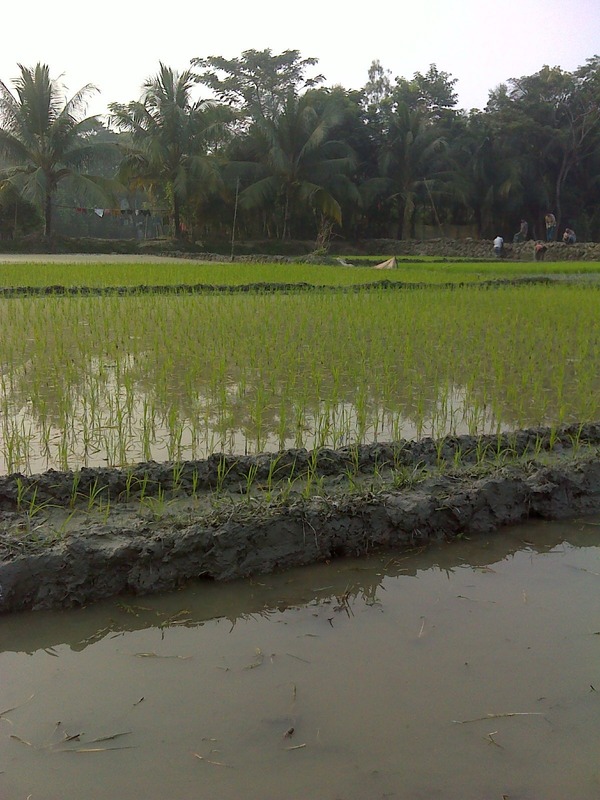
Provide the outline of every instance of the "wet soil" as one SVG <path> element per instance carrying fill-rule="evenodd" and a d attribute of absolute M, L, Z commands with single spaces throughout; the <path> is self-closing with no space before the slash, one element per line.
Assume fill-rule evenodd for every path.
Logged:
<path fill-rule="evenodd" d="M 493 531 L 531 518 L 560 519 L 600 512 L 600 423 L 565 426 L 559 429 L 539 428 L 492 436 L 463 436 L 348 447 L 338 450 L 294 450 L 255 456 L 214 455 L 205 460 L 179 463 L 141 463 L 127 470 L 84 468 L 77 472 L 48 472 L 35 476 L 12 475 L 0 478 L 0 612 L 76 606 L 125 593 L 148 594 L 174 589 L 193 579 L 230 580 L 346 556 Z"/>

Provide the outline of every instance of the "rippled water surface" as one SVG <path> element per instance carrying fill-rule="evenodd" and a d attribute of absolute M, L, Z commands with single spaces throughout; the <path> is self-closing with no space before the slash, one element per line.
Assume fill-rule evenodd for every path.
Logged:
<path fill-rule="evenodd" d="M 379 798 L 470 800 L 511 798 L 590 800 L 600 795 L 600 517 L 565 524 L 545 523 L 512 528 L 497 535 L 411 553 L 386 553 L 362 560 L 344 560 L 249 581 L 221 585 L 204 583 L 158 598 L 129 598 L 81 610 L 0 617 L 0 799 L 5 800 L 112 800 L 116 798 L 258 800 L 372 800 Z"/>

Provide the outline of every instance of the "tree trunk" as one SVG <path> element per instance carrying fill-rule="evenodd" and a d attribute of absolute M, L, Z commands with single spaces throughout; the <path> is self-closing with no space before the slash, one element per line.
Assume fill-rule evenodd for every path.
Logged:
<path fill-rule="evenodd" d="M 173 214 L 174 234 L 174 238 L 178 239 L 181 238 L 180 206 L 180 202 L 178 197 L 173 193 Z"/>
<path fill-rule="evenodd" d="M 561 223 L 562 213 L 561 201 L 562 199 L 562 188 L 565 182 L 571 167 L 571 160 L 566 152 L 564 153 L 560 169 L 556 180 L 555 189 L 555 210 L 556 224 L 555 239 L 558 238 L 558 228 Z"/>
<path fill-rule="evenodd" d="M 284 218 L 283 226 L 282 239 L 287 239 L 290 235 L 289 227 L 290 215 L 290 189 L 286 185 L 285 195 Z"/>
<path fill-rule="evenodd" d="M 44 209 L 44 237 L 50 237 L 52 232 L 52 201 L 50 192 L 46 192 L 45 198 Z"/>

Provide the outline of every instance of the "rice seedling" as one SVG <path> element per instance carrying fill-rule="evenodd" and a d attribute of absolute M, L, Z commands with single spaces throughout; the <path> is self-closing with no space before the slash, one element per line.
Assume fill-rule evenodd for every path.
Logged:
<path fill-rule="evenodd" d="M 165 490 L 162 486 L 158 486 L 155 494 L 151 496 L 147 495 L 140 499 L 140 505 L 143 507 L 148 509 L 153 519 L 158 520 L 165 516 L 167 509 L 168 503 Z"/>
<path fill-rule="evenodd" d="M 254 463 L 249 466 L 248 472 L 245 477 L 244 494 L 247 500 L 250 500 L 253 487 L 255 482 L 258 469 L 258 465 Z"/>
<path fill-rule="evenodd" d="M 210 455 L 282 450 L 291 447 L 314 449 L 427 436 L 437 439 L 461 433 L 497 433 L 521 427 L 597 420 L 600 410 L 600 342 L 597 288 L 572 284 L 479 288 L 475 286 L 452 291 L 434 286 L 407 291 L 370 289 L 355 293 L 326 292 L 273 294 L 52 296 L 4 298 L 0 305 L 0 471 L 40 472 L 48 468 L 76 469 L 85 465 L 129 465 L 143 460 L 182 461 Z M 312 268 L 313 278 L 327 274 L 325 268 Z"/>
<path fill-rule="evenodd" d="M 221 494 L 223 491 L 227 477 L 235 465 L 235 462 L 228 463 L 227 459 L 222 454 L 217 465 L 217 479 L 215 488 L 216 494 Z"/>
<path fill-rule="evenodd" d="M 128 287 L 134 291 L 143 286 L 181 286 L 214 285 L 231 286 L 252 284 L 295 283 L 330 286 L 345 286 L 391 280 L 416 283 L 475 282 L 492 279 L 515 278 L 534 275 L 572 274 L 577 276 L 600 273 L 600 265 L 596 262 L 546 262 L 533 264 L 529 262 L 513 262 L 465 263 L 420 256 L 410 264 L 408 259 L 392 272 L 374 270 L 369 266 L 319 265 L 302 263 L 277 264 L 269 263 L 206 263 L 164 259 L 159 263 L 110 263 L 89 261 L 85 263 L 25 263 L 0 265 L 0 287 L 22 286 L 39 287 L 54 286 L 77 287 Z M 359 265 L 363 260 L 370 265 L 388 257 L 383 255 L 353 258 Z"/>
<path fill-rule="evenodd" d="M 107 490 L 107 486 L 100 486 L 99 483 L 98 478 L 95 478 L 94 483 L 90 486 L 88 495 L 86 499 L 88 513 L 96 506 L 100 507 L 102 494 Z"/>

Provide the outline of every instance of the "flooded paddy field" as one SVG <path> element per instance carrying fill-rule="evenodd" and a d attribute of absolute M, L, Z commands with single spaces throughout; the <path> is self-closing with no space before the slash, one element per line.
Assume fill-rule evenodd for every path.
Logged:
<path fill-rule="evenodd" d="M 0 473 L 38 473 L 50 469 L 129 465 L 148 460 L 176 461 L 205 458 L 213 453 L 252 454 L 295 448 L 337 448 L 354 444 L 467 434 L 489 434 L 525 427 L 595 421 L 600 416 L 600 344 L 597 288 L 581 285 L 526 285 L 493 289 L 480 287 L 374 290 L 355 292 L 295 292 L 273 295 L 257 291 L 227 295 L 52 296 L 3 298 L 0 308 Z"/>
<path fill-rule="evenodd" d="M 464 800 L 590 800 L 600 795 L 597 752 L 600 687 L 600 463 L 598 459 L 599 335 L 597 287 L 578 283 L 396 288 L 266 292 L 256 286 L 234 293 L 163 294 L 148 270 L 176 269 L 165 263 L 144 267 L 153 292 L 52 294 L 51 266 L 33 282 L 0 270 L 0 284 L 48 288 L 48 296 L 5 295 L 0 304 L 0 609 L 0 648 L 0 800 L 244 798 L 248 800 L 371 800 L 381 798 Z M 349 273 L 312 267 L 321 283 L 356 283 L 358 270 Z M 132 266 L 115 266 L 113 286 L 138 286 Z M 106 276 L 91 262 L 80 286 L 106 286 Z"/>
<path fill-rule="evenodd" d="M 600 731 L 600 515 L 567 522 L 533 523 L 409 552 L 387 552 L 359 560 L 346 559 L 226 584 L 199 582 L 179 592 L 148 598 L 123 598 L 72 611 L 13 614 L 0 617 L 0 797 L 4 800 L 112 800 L 117 797 L 182 800 L 193 797 L 299 800 L 310 797 L 352 800 L 383 798 L 465 800 L 507 797 L 534 800 L 590 800 L 600 794 L 597 742 Z"/>

